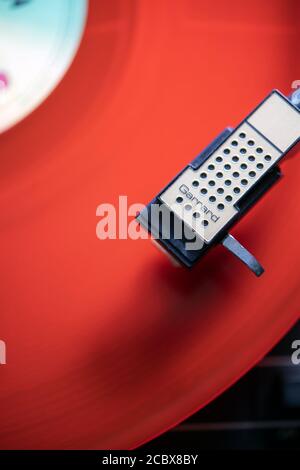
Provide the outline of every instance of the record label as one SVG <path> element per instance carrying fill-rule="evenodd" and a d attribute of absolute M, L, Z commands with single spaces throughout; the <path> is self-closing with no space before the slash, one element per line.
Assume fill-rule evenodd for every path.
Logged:
<path fill-rule="evenodd" d="M 62 78 L 73 60 L 80 43 L 87 15 L 87 0 L 0 0 L 0 132 L 3 132 L 32 112 L 51 92 Z"/>

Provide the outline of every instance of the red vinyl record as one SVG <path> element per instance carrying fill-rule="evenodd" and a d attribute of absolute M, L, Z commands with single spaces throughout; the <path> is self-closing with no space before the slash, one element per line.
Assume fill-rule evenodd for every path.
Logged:
<path fill-rule="evenodd" d="M 299 37 L 299 1 L 275 0 L 271 3 L 257 0 L 223 2 L 166 0 L 158 2 L 127 0 L 91 0 L 83 39 L 73 64 L 62 81 L 48 99 L 26 119 L 1 135 L 0 209 L 1 215 L 1 309 L 0 338 L 7 346 L 7 364 L 0 367 L 0 449 L 78 449 L 133 448 L 170 428 L 208 403 L 237 380 L 266 354 L 299 318 L 300 295 L 299 284 L 300 249 L 297 238 L 299 222 L 296 216 L 300 173 L 300 160 L 296 155 L 282 164 L 284 178 L 234 229 L 233 234 L 260 259 L 267 271 L 259 280 L 221 247 L 214 250 L 192 271 L 174 267 L 148 240 L 115 239 L 99 240 L 96 235 L 97 207 L 104 202 L 118 206 L 119 195 L 128 195 L 128 204 L 146 203 L 227 125 L 235 125 L 275 87 L 289 93 L 292 81 L 299 78 L 299 64 L 295 52 Z"/>

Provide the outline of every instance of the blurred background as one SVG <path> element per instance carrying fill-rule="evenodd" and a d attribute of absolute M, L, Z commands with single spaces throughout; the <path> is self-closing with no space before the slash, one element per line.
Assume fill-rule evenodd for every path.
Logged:
<path fill-rule="evenodd" d="M 190 449 L 205 450 L 282 449 L 300 449 L 300 367 L 293 364 L 291 360 L 291 346 L 294 341 L 300 339 L 300 322 L 289 333 L 270 353 L 265 359 L 230 389 L 205 408 L 169 432 L 144 446 L 145 450 L 173 447 L 178 449 L 181 447 Z"/>

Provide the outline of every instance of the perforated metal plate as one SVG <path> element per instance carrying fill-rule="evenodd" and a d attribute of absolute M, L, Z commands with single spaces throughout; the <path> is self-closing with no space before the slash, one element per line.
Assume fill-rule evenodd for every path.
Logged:
<path fill-rule="evenodd" d="M 160 199 L 165 204 L 206 242 L 211 242 L 214 238 L 234 217 L 238 212 L 236 204 L 255 184 L 281 157 L 283 153 L 278 150 L 250 125 L 244 122 L 217 151 L 212 154 L 198 170 L 186 169 L 168 189 L 160 195 Z"/>

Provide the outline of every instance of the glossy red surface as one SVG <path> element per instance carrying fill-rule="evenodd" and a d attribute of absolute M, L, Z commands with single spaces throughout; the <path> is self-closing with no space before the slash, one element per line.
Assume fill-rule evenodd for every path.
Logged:
<path fill-rule="evenodd" d="M 291 82 L 299 77 L 299 62 L 296 58 L 299 41 L 299 2 L 283 0 L 265 2 L 260 0 L 232 1 L 164 0 L 159 2 L 114 0 L 110 2 L 92 0 L 87 28 L 80 51 L 65 79 L 46 102 L 25 121 L 1 136 L 0 206 L 1 220 L 1 307 L 0 338 L 7 343 L 7 365 L 0 367 L 0 448 L 131 448 L 174 425 L 207 403 L 229 386 L 266 354 L 299 317 L 300 298 L 299 279 L 300 250 L 298 240 L 300 224 L 297 216 L 299 195 L 300 159 L 296 154 L 283 165 L 285 177 L 234 230 L 234 235 L 254 253 L 266 268 L 266 274 L 258 280 L 241 264 L 221 248 L 214 250 L 191 272 L 176 268 L 147 240 L 98 240 L 95 233 L 97 221 L 96 207 L 103 202 L 116 203 L 119 195 L 127 194 L 130 202 L 146 203 L 189 161 L 227 125 L 235 125 L 275 86 L 288 93 Z"/>

